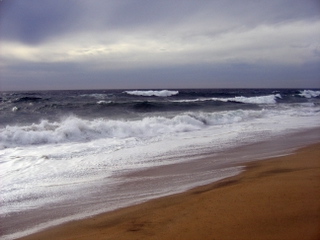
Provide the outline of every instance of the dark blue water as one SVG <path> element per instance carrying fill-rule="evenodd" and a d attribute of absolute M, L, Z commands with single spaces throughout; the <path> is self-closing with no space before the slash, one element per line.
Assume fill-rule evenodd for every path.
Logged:
<path fill-rule="evenodd" d="M 38 123 L 42 120 L 56 121 L 64 117 L 72 115 L 87 119 L 102 118 L 114 119 L 121 118 L 138 118 L 142 116 L 168 114 L 187 111 L 223 111 L 239 109 L 257 109 L 261 108 L 261 104 L 271 104 L 276 102 L 280 104 L 309 103 L 319 104 L 320 100 L 319 95 L 320 91 L 315 90 L 293 89 L 178 89 L 167 91 L 158 90 L 147 91 L 143 90 L 135 95 L 132 92 L 124 90 L 104 90 L 72 91 L 50 91 L 28 92 L 2 92 L 0 95 L 0 126 L 18 124 L 20 125 L 34 123 Z"/>

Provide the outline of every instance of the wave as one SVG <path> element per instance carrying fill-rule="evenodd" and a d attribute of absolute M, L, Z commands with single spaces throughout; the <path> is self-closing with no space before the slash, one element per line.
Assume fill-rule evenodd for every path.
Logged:
<path fill-rule="evenodd" d="M 78 96 L 83 97 L 87 97 L 99 99 L 104 99 L 109 96 L 106 94 L 94 93 L 92 94 L 82 94 Z"/>
<path fill-rule="evenodd" d="M 145 91 L 140 91 L 137 90 L 133 91 L 126 91 L 124 92 L 130 95 L 141 96 L 152 96 L 163 97 L 167 97 L 179 94 L 179 91 L 171 91 L 167 90 L 155 91 L 151 90 Z"/>
<path fill-rule="evenodd" d="M 12 108 L 12 112 L 15 112 L 19 110 L 19 108 L 15 106 Z"/>
<path fill-rule="evenodd" d="M 237 110 L 233 111 L 206 113 L 186 113 L 178 115 L 172 118 L 164 117 L 147 117 L 140 120 L 129 121 L 121 120 L 110 120 L 102 119 L 86 120 L 75 116 L 69 117 L 59 122 L 50 122 L 47 120 L 43 120 L 38 124 L 32 124 L 28 126 L 7 126 L 0 130 L 0 149 L 12 147 L 31 145 L 56 144 L 68 142 L 87 142 L 98 139 L 107 138 L 112 138 L 123 139 L 132 137 L 137 138 L 144 138 L 155 137 L 162 135 L 200 130 L 208 126 L 230 124 L 235 123 L 262 116 L 263 111 Z"/>
<path fill-rule="evenodd" d="M 98 101 L 97 104 L 100 105 L 107 105 L 112 103 L 114 102 L 110 101 L 100 100 L 102 101 Z"/>
<path fill-rule="evenodd" d="M 320 91 L 306 90 L 304 90 L 299 92 L 301 93 L 297 95 L 299 95 L 299 96 L 307 98 L 315 98 L 319 96 L 320 96 Z"/>
<path fill-rule="evenodd" d="M 281 96 L 280 94 L 277 94 L 273 95 L 262 96 L 250 97 L 235 97 L 227 100 L 232 101 L 245 103 L 260 104 L 273 104 L 277 103 L 276 99 L 279 98 L 281 98 Z"/>
<path fill-rule="evenodd" d="M 278 98 L 282 98 L 280 94 L 276 94 L 272 95 L 263 96 L 249 97 L 245 97 L 241 96 L 230 98 L 202 98 L 198 99 L 178 100 L 173 101 L 175 102 L 195 102 L 212 101 L 231 102 L 247 103 L 252 104 L 273 104 L 277 103 L 276 99 Z"/>
<path fill-rule="evenodd" d="M 41 101 L 46 100 L 41 98 L 42 97 L 20 97 L 22 98 L 18 98 L 14 100 L 15 103 L 24 102 L 32 102 Z"/>

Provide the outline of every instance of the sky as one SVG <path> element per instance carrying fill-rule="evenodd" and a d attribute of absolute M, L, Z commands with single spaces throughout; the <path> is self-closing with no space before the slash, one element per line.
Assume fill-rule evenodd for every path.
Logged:
<path fill-rule="evenodd" d="M 270 0 L 266 1 L 246 0 L 114 0 L 57 0 L 53 1 L 35 0 L 0 0 L 0 91 L 31 90 L 105 89 L 166 89 L 189 88 L 320 88 L 320 0 Z"/>

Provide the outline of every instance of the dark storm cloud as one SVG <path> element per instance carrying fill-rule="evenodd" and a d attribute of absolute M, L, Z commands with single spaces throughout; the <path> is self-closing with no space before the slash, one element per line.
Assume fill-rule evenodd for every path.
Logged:
<path fill-rule="evenodd" d="M 69 31 L 78 21 L 78 15 L 80 18 L 81 9 L 76 2 L 78 1 L 68 1 L 58 0 L 52 1 L 24 0 L 3 0 L 1 13 L 2 13 L 0 28 L 1 32 L 1 37 L 5 39 L 16 40 L 30 44 L 36 44 L 49 38 L 61 34 L 66 31 Z"/>
<path fill-rule="evenodd" d="M 165 28 L 183 21 L 192 16 L 198 14 L 197 18 L 210 19 L 212 24 L 218 24 L 254 26 L 258 24 L 276 23 L 298 19 L 310 19 L 319 18 L 320 8 L 320 3 L 316 0 L 303 1 L 299 0 L 271 1 L 255 1 L 251 0 L 241 1 L 170 1 L 166 0 L 160 1 L 134 0 L 106 1 L 60 0 L 50 1 L 28 0 L 3 0 L 1 3 L 1 24 L 0 22 L 1 37 L 5 39 L 16 40 L 30 44 L 37 44 L 50 38 L 76 31 L 87 31 L 98 30 L 111 31 L 115 29 L 131 31 L 137 28 L 162 26 Z"/>
<path fill-rule="evenodd" d="M 174 20 L 181 17 L 181 14 L 188 14 L 193 11 L 198 4 L 194 2 L 187 2 L 178 4 L 172 3 L 175 5 L 173 11 L 171 5 L 167 6 L 165 1 L 102 1 L 62 0 L 50 1 L 28 0 L 5 0 L 1 2 L 1 20 L 0 24 L 1 30 L 1 37 L 5 39 L 16 40 L 30 44 L 36 44 L 46 40 L 51 37 L 62 35 L 66 33 L 82 31 L 109 30 L 117 29 L 126 30 L 152 24 L 157 22 Z"/>

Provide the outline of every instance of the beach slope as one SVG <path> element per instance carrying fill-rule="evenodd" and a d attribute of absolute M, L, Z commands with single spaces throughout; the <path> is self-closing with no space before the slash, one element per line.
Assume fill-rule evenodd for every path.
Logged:
<path fill-rule="evenodd" d="M 315 144 L 301 149 L 295 153 L 290 155 L 252 162 L 247 164 L 246 171 L 237 176 L 208 185 L 196 188 L 187 192 L 149 201 L 145 203 L 92 217 L 87 219 L 68 223 L 22 238 L 23 239 L 128 239 L 275 239 L 320 239 L 320 144 Z"/>

